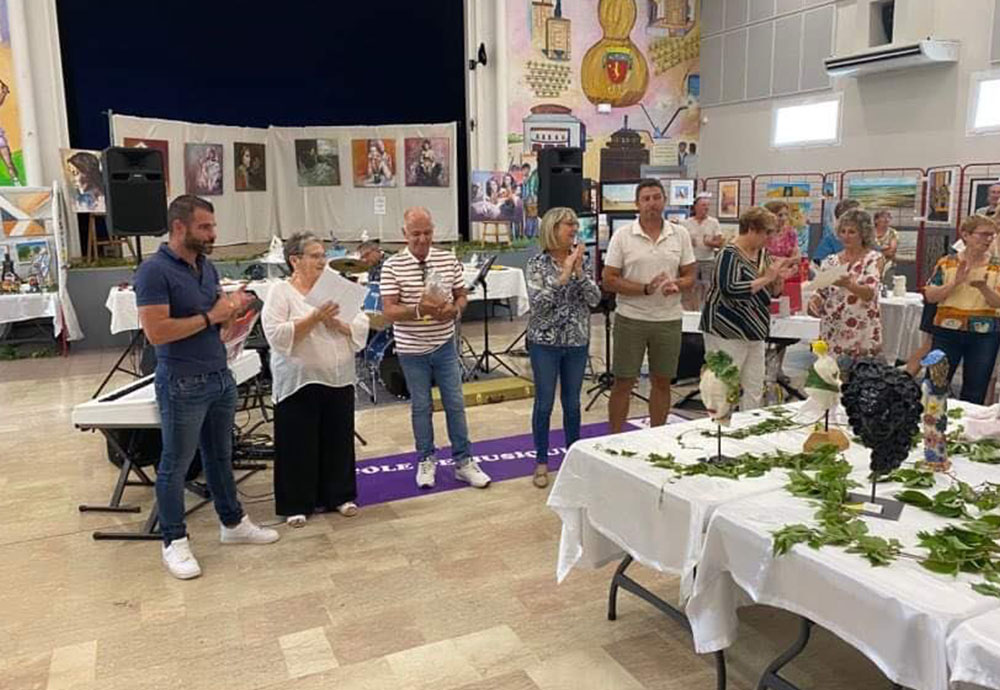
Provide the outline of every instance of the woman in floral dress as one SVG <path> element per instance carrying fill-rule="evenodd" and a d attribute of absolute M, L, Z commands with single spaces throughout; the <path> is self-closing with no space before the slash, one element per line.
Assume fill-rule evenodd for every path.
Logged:
<path fill-rule="evenodd" d="M 840 266 L 845 266 L 848 272 L 831 286 L 817 291 L 809 301 L 808 314 L 821 319 L 820 338 L 828 343 L 831 353 L 838 359 L 882 355 L 882 333 L 878 301 L 884 259 L 875 246 L 874 226 L 869 213 L 856 209 L 844 213 L 837 222 L 837 234 L 844 247 L 841 251 L 826 258 L 821 265 L 821 271 Z"/>

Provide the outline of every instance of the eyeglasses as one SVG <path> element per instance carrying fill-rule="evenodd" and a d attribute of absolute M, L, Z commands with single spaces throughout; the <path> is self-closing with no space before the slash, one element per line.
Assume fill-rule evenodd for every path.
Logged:
<path fill-rule="evenodd" d="M 996 237 L 997 233 L 995 232 L 973 232 L 969 234 L 978 236 L 987 239 L 992 240 Z"/>
<path fill-rule="evenodd" d="M 426 283 L 426 280 L 429 272 L 429 268 L 427 265 L 426 261 L 419 261 L 419 265 L 421 272 L 421 279 L 422 283 Z"/>

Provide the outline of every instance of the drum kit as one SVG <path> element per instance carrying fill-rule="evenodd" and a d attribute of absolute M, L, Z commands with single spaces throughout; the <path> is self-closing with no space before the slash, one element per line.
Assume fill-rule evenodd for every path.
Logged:
<path fill-rule="evenodd" d="M 359 384 L 368 394 L 373 404 L 377 403 L 377 383 L 381 383 L 388 392 L 398 398 L 408 398 L 409 394 L 402 368 L 396 351 L 392 323 L 384 314 L 379 280 L 368 280 L 367 285 L 367 293 L 363 305 L 363 309 L 368 317 L 370 328 L 366 346 L 358 355 Z M 345 257 L 331 260 L 329 266 L 351 280 L 356 280 L 356 274 L 366 271 L 370 266 L 355 258 Z"/>

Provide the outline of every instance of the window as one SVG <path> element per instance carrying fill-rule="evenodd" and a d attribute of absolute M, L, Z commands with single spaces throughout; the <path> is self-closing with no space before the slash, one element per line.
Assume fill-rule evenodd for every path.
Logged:
<path fill-rule="evenodd" d="M 840 130 L 841 96 L 833 97 L 825 97 L 821 100 L 813 99 L 787 105 L 776 105 L 773 110 L 771 145 L 775 148 L 796 147 L 823 145 L 840 145 Z"/>
<path fill-rule="evenodd" d="M 970 91 L 968 124 L 967 129 L 969 135 L 1000 133 L 1000 69 L 989 72 L 973 73 Z"/>

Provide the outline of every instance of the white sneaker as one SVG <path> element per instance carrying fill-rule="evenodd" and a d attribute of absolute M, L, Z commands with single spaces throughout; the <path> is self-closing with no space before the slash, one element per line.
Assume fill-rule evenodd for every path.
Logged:
<path fill-rule="evenodd" d="M 234 527 L 228 527 L 220 524 L 220 541 L 224 544 L 266 544 L 276 542 L 280 537 L 279 533 L 273 529 L 260 527 L 254 524 L 245 514 L 240 523 Z"/>
<path fill-rule="evenodd" d="M 491 478 L 479 468 L 477 461 L 470 460 L 455 469 L 455 476 L 457 480 L 465 482 L 476 488 L 485 488 L 491 483 Z"/>
<path fill-rule="evenodd" d="M 419 462 L 416 477 L 416 483 L 419 488 L 433 488 L 435 485 L 437 463 L 435 458 L 429 457 Z"/>
<path fill-rule="evenodd" d="M 196 578 L 202 574 L 199 564 L 190 550 L 189 539 L 185 538 L 172 540 L 169 546 L 162 546 L 162 561 L 168 570 L 174 577 L 184 580 Z"/>

